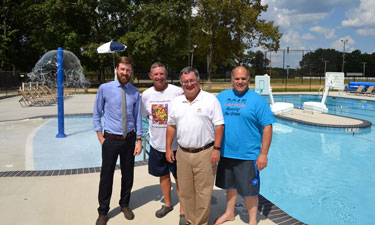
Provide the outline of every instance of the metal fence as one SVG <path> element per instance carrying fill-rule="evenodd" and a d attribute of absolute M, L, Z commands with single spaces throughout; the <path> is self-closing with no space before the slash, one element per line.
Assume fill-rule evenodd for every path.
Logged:
<path fill-rule="evenodd" d="M 8 96 L 13 91 L 18 89 L 18 88 L 21 84 L 26 78 L 26 74 L 25 72 L 11 71 L 0 71 L 0 91 L 2 94 L 3 95 Z"/>

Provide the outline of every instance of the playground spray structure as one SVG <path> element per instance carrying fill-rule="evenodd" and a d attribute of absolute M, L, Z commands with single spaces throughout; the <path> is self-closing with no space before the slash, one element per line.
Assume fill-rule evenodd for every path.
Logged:
<path fill-rule="evenodd" d="M 57 96 L 58 118 L 58 134 L 55 136 L 58 138 L 63 138 L 67 136 L 64 132 L 64 87 L 80 88 L 84 88 L 86 90 L 90 86 L 90 82 L 84 76 L 82 67 L 78 58 L 71 52 L 63 49 L 60 47 L 56 50 L 50 51 L 43 55 L 39 61 L 35 65 L 31 72 L 27 74 L 31 82 L 37 82 L 43 85 L 54 87 L 57 83 Z"/>

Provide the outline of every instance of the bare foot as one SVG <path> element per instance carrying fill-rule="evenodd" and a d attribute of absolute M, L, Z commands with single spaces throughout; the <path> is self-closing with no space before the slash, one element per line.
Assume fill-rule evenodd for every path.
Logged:
<path fill-rule="evenodd" d="M 225 212 L 222 216 L 216 219 L 214 224 L 217 225 L 223 224 L 224 223 L 228 221 L 234 221 L 235 219 L 236 218 L 232 215 L 227 215 Z"/>

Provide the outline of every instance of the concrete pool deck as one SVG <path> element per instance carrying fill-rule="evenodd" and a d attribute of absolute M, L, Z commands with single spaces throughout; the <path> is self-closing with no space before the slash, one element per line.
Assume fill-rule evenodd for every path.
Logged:
<path fill-rule="evenodd" d="M 32 138 L 34 130 L 45 122 L 41 117 L 57 115 L 57 106 L 29 107 L 22 108 L 18 102 L 20 96 L 0 100 L 0 131 L 1 144 L 0 153 L 0 188 L 0 205 L 2 224 L 94 224 L 97 217 L 97 195 L 99 176 L 97 172 L 72 175 L 48 176 L 17 176 L 3 177 L 10 175 L 9 171 L 25 171 L 25 151 L 27 140 Z M 172 196 L 176 208 L 164 218 L 159 219 L 154 216 L 155 211 L 161 207 L 162 197 L 157 178 L 150 176 L 147 171 L 147 166 L 136 166 L 135 171 L 135 177 L 131 205 L 134 210 L 136 218 L 132 221 L 126 221 L 117 206 L 120 186 L 120 174 L 118 169 L 115 173 L 115 179 L 111 205 L 110 219 L 108 224 L 178 224 L 178 205 L 176 195 Z M 92 113 L 95 95 L 81 95 L 72 96 L 64 102 L 65 114 L 87 114 Z M 274 207 L 265 202 L 261 202 L 262 208 L 262 214 L 258 217 L 260 225 L 283 224 L 302 224 L 294 219 L 280 220 L 275 219 L 277 215 L 283 213 L 277 210 L 271 210 L 266 207 Z M 210 223 L 225 210 L 225 198 L 224 191 L 215 188 L 213 192 L 213 198 L 210 219 Z M 371 100 L 375 100 L 375 97 L 361 96 L 351 94 L 331 92 L 329 96 L 355 98 Z M 249 221 L 247 216 L 237 212 L 235 221 L 227 224 L 245 224 Z M 292 93 L 296 94 L 318 94 L 316 93 Z"/>

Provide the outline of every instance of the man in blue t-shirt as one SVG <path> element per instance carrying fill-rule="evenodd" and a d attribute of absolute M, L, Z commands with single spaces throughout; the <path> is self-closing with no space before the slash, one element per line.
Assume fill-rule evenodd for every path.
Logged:
<path fill-rule="evenodd" d="M 215 224 L 221 224 L 225 222 L 234 220 L 234 209 L 237 198 L 237 193 L 243 197 L 249 213 L 249 224 L 253 225 L 257 224 L 256 216 L 258 205 L 258 197 L 260 184 L 259 175 L 259 171 L 266 167 L 268 161 L 267 157 L 269 148 L 272 138 L 272 124 L 276 121 L 266 100 L 261 96 L 248 88 L 250 76 L 247 69 L 241 65 L 232 70 L 232 81 L 233 89 L 224 91 L 216 96 L 220 102 L 223 113 L 225 123 L 225 127 L 221 147 L 221 158 L 218 165 L 216 181 L 216 186 L 221 188 L 226 189 L 227 203 L 226 212 L 220 217 L 216 219 Z"/>

